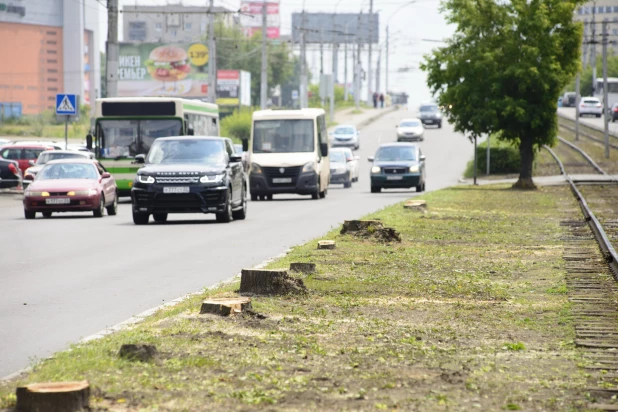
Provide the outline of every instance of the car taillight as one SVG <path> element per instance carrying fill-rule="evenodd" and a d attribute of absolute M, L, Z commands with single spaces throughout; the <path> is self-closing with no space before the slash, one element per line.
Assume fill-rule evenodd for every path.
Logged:
<path fill-rule="evenodd" d="M 595 106 L 600 108 L 601 106 L 601 104 L 598 104 Z"/>
<path fill-rule="evenodd" d="M 17 175 L 19 174 L 17 168 L 14 164 L 10 163 L 8 166 L 9 171 L 15 175 Z"/>

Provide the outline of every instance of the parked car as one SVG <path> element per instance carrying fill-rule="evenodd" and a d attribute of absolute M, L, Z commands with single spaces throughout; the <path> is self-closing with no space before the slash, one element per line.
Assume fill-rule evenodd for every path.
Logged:
<path fill-rule="evenodd" d="M 611 108 L 610 111 L 609 115 L 611 118 L 613 123 L 614 122 L 618 119 L 618 103 L 614 103 Z"/>
<path fill-rule="evenodd" d="M 390 143 L 380 145 L 375 155 L 367 159 L 373 163 L 370 175 L 372 193 L 378 193 L 384 188 L 410 188 L 415 187 L 417 192 L 421 192 L 425 190 L 426 177 L 425 166 L 425 157 L 422 153 L 418 145 L 410 143 Z"/>
<path fill-rule="evenodd" d="M 148 224 L 149 216 L 153 215 L 155 222 L 166 222 L 169 213 L 215 213 L 218 222 L 229 222 L 233 219 L 245 219 L 247 212 L 247 181 L 242 164 L 242 157 L 233 151 L 233 146 L 230 139 L 218 137 L 179 136 L 155 139 L 147 155 L 139 155 L 135 158 L 138 163 L 145 163 L 145 166 L 139 169 L 131 191 L 133 220 L 136 225 Z"/>
<path fill-rule="evenodd" d="M 17 161 L 12 160 L 0 159 L 0 188 L 19 188 L 22 184 L 22 173 L 20 169 Z"/>
<path fill-rule="evenodd" d="M 593 115 L 599 118 L 601 117 L 603 112 L 601 103 L 599 99 L 594 97 L 586 97 L 581 99 L 579 110 L 579 116 L 581 117 L 585 115 Z"/>
<path fill-rule="evenodd" d="M 24 173 L 24 187 L 26 188 L 35 178 L 37 174 L 49 161 L 61 159 L 70 159 L 74 158 L 83 159 L 94 159 L 94 153 L 65 150 L 48 150 L 41 153 L 38 157 L 36 161 L 29 161 L 31 167 L 27 168 Z"/>
<path fill-rule="evenodd" d="M 442 114 L 439 108 L 436 104 L 428 104 L 424 105 L 421 105 L 419 109 L 420 117 L 419 115 L 421 121 L 423 125 L 435 125 L 439 128 L 443 127 L 442 126 Z"/>
<path fill-rule="evenodd" d="M 353 174 L 352 167 L 348 161 L 345 152 L 336 149 L 332 149 L 329 154 L 330 158 L 330 184 L 343 184 L 343 188 L 349 188 L 352 186 L 353 178 Z"/>
<path fill-rule="evenodd" d="M 11 160 L 16 160 L 19 164 L 20 169 L 24 171 L 31 166 L 30 161 L 36 161 L 39 155 L 46 150 L 54 150 L 54 147 L 49 145 L 41 145 L 19 144 L 12 144 L 1 148 L 0 149 L 0 158 Z"/>
<path fill-rule="evenodd" d="M 576 96 L 577 96 L 575 92 L 566 92 L 562 97 L 562 107 L 575 107 L 576 105 Z"/>
<path fill-rule="evenodd" d="M 360 147 L 360 133 L 354 125 L 339 125 L 330 133 L 331 139 L 331 147 L 349 147 L 358 150 Z"/>
<path fill-rule="evenodd" d="M 248 152 L 244 151 L 243 146 L 242 144 L 233 144 L 236 153 L 241 155 L 242 159 L 242 161 L 245 173 L 249 173 L 250 164 L 249 163 Z"/>
<path fill-rule="evenodd" d="M 117 188 L 114 178 L 94 159 L 66 159 L 49 161 L 38 174 L 36 179 L 32 182 L 24 193 L 24 214 L 26 219 L 34 219 L 38 211 L 45 217 L 50 218 L 54 212 L 74 212 L 89 211 L 93 213 L 94 217 L 102 217 L 106 208 L 108 215 L 116 215 L 118 201 Z"/>
<path fill-rule="evenodd" d="M 340 151 L 344 153 L 347 162 L 351 170 L 352 176 L 352 182 L 357 182 L 359 177 L 359 162 L 360 157 L 355 155 L 350 148 L 333 148 L 332 150 L 336 151 Z"/>
<path fill-rule="evenodd" d="M 424 127 L 420 120 L 416 118 L 411 118 L 407 119 L 402 119 L 397 127 L 397 142 L 410 141 L 424 141 Z"/>

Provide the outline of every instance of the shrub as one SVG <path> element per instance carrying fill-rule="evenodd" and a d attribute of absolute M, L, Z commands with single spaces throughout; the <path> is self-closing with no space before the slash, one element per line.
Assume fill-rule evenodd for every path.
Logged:
<path fill-rule="evenodd" d="M 221 120 L 221 125 L 220 129 L 221 136 L 228 137 L 240 143 L 241 139 L 249 139 L 251 131 L 251 125 L 253 109 L 243 109 L 241 110 L 235 110 L 234 113 Z"/>
<path fill-rule="evenodd" d="M 490 174 L 508 174 L 519 173 L 520 169 L 520 155 L 518 149 L 507 142 L 501 141 L 494 135 L 491 139 L 490 158 Z M 477 175 L 481 176 L 486 174 L 487 168 L 487 144 L 486 141 L 477 146 Z M 468 164 L 464 176 L 468 178 L 473 176 L 473 166 L 474 162 L 472 159 Z"/>

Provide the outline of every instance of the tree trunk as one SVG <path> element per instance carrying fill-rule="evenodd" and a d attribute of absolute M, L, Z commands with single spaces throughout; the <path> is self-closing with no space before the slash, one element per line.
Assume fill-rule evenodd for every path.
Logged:
<path fill-rule="evenodd" d="M 306 288 L 302 280 L 290 277 L 286 269 L 269 270 L 243 269 L 241 273 L 240 294 L 261 295 L 281 295 L 295 293 L 302 293 L 306 292 Z"/>
<path fill-rule="evenodd" d="M 20 412 L 66 412 L 81 411 L 89 406 L 90 387 L 87 381 L 80 382 L 52 382 L 31 384 L 24 387 L 18 387 L 16 390 L 17 401 L 16 410 Z"/>
<path fill-rule="evenodd" d="M 537 189 L 532 180 L 532 173 L 534 157 L 533 140 L 531 137 L 521 138 L 521 140 L 519 148 L 521 161 L 520 175 L 518 181 L 513 186 L 514 189 L 531 190 Z"/>
<path fill-rule="evenodd" d="M 244 312 L 252 308 L 250 298 L 242 297 L 240 298 L 222 298 L 205 300 L 201 305 L 200 314 L 216 314 L 222 316 L 227 316 Z"/>

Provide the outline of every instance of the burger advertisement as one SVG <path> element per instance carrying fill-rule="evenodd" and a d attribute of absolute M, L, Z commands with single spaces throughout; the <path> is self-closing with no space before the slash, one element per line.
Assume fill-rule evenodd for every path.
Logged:
<path fill-rule="evenodd" d="M 143 43 L 139 44 L 127 43 L 121 43 L 119 53 L 118 84 L 118 96 L 167 96 L 190 97 L 206 97 L 208 90 L 208 48 L 203 44 L 198 43 L 176 44 L 167 44 Z"/>

